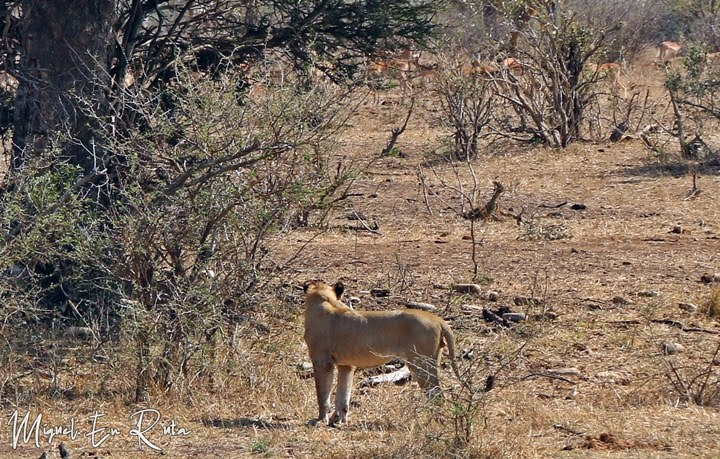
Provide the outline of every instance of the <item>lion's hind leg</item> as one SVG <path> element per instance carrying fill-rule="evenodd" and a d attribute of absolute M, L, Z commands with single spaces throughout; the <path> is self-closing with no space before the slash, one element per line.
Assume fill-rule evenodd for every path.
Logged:
<path fill-rule="evenodd" d="M 423 391 L 430 399 L 442 393 L 439 385 L 438 368 L 438 361 L 439 349 L 438 355 L 434 356 L 415 355 L 407 360 L 408 367 L 414 379 L 416 380 Z"/>

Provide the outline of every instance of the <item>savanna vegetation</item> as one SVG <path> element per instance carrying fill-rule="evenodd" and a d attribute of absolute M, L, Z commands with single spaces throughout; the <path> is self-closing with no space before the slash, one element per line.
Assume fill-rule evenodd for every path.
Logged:
<path fill-rule="evenodd" d="M 310 0 L 1 0 L 0 132 L 4 154 L 0 172 L 0 457 L 34 457 L 62 446 L 75 455 L 144 457 L 158 447 L 169 457 L 246 456 L 350 457 L 527 457 L 607 455 L 683 457 L 714 455 L 720 450 L 720 215 L 715 197 L 719 192 L 720 7 L 710 0 L 414 0 L 386 1 Z M 446 319 L 456 333 L 461 381 L 445 366 L 440 377 L 445 396 L 429 401 L 415 385 L 369 384 L 367 377 L 403 369 L 403 361 L 356 373 L 350 423 L 339 428 L 308 426 L 316 411 L 315 391 L 303 337 L 303 281 L 321 278 L 345 282 L 347 302 L 364 311 L 424 306 Z M 49 428 L 74 424 L 81 435 L 45 430 L 18 441 L 12 413 Z M 144 443 L 131 433 L 140 409 L 156 408 L 162 417 Z M 87 435 L 98 412 L 103 426 L 119 434 L 99 443 Z"/>

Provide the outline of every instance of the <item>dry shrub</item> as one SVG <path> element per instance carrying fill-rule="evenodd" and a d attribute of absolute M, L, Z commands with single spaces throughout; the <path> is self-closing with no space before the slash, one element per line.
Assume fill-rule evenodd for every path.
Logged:
<path fill-rule="evenodd" d="M 350 164 L 334 157 L 335 139 L 349 112 L 344 92 L 328 85 L 310 89 L 289 85 L 236 93 L 234 74 L 214 80 L 181 68 L 160 94 L 128 89 L 125 108 L 132 106 L 137 121 L 118 130 L 112 121 L 93 114 L 108 129 L 100 133 L 117 164 L 98 163 L 98 168 L 112 168 L 118 181 L 82 188 L 77 168 L 67 164 L 58 149 L 49 151 L 14 177 L 17 192 L 2 195 L 2 230 L 0 294 L 8 299 L 0 308 L 3 327 L 39 324 L 39 334 L 51 319 L 57 327 L 80 325 L 89 329 L 97 346 L 93 353 L 113 354 L 106 348 L 120 344 L 124 350 L 121 367 L 135 370 L 118 380 L 127 382 L 138 400 L 147 398 L 153 391 L 173 389 L 184 393 L 210 377 L 216 370 L 218 348 L 238 324 L 256 324 L 251 328 L 267 334 L 267 329 L 253 318 L 256 306 L 265 299 L 260 289 L 272 280 L 279 262 L 269 260 L 268 237 L 298 225 L 308 225 L 312 214 L 320 222 L 337 201 L 343 199 L 354 174 Z M 110 204 L 93 201 L 93 188 L 104 187 L 113 200 Z"/>

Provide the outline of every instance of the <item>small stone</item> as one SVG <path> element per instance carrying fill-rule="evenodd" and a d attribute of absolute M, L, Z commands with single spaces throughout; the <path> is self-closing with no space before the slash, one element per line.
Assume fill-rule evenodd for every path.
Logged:
<path fill-rule="evenodd" d="M 388 297 L 390 296 L 390 292 L 388 289 L 382 288 L 374 288 L 370 290 L 370 294 L 374 297 Z"/>
<path fill-rule="evenodd" d="M 683 230 L 682 226 L 678 225 L 676 225 L 671 229 L 671 233 L 680 234 L 684 233 L 683 232 Z"/>
<path fill-rule="evenodd" d="M 594 382 L 598 384 L 615 384 L 626 385 L 630 382 L 628 378 L 620 373 L 616 372 L 608 371 L 604 371 L 596 374 L 594 378 Z"/>
<path fill-rule="evenodd" d="M 520 322 L 526 319 L 526 314 L 522 313 L 514 313 L 510 312 L 512 313 L 506 313 L 501 316 L 504 319 L 511 322 Z"/>
<path fill-rule="evenodd" d="M 684 351 L 684 347 L 680 344 L 679 343 L 671 342 L 667 342 L 663 343 L 663 353 L 666 355 L 674 355 Z"/>
<path fill-rule="evenodd" d="M 461 310 L 465 312 L 481 313 L 482 312 L 484 308 L 480 306 L 474 305 L 464 304 L 466 305 L 461 305 Z"/>
<path fill-rule="evenodd" d="M 678 306 L 681 309 L 685 311 L 693 313 L 697 311 L 698 308 L 696 304 L 690 303 L 679 303 Z"/>
<path fill-rule="evenodd" d="M 644 297 L 652 298 L 660 296 L 660 292 L 651 290 L 647 290 L 649 291 L 644 291 L 636 292 L 637 296 Z"/>
<path fill-rule="evenodd" d="M 487 297 L 488 301 L 495 302 L 497 302 L 499 299 L 499 293 L 495 291 L 490 291 L 488 292 L 487 293 Z"/>
<path fill-rule="evenodd" d="M 584 204 L 580 203 L 575 203 L 570 206 L 570 209 L 575 210 L 586 210 L 587 208 L 588 207 Z"/>
<path fill-rule="evenodd" d="M 624 306 L 629 305 L 634 303 L 630 300 L 620 296 L 616 296 L 612 298 L 612 303 L 619 306 Z"/>
<path fill-rule="evenodd" d="M 451 288 L 457 292 L 465 294 L 478 295 L 478 296 L 482 294 L 482 288 L 477 284 L 456 284 Z"/>
<path fill-rule="evenodd" d="M 571 376 L 580 377 L 581 373 L 579 369 L 572 367 L 568 367 L 566 368 L 562 368 L 550 369 L 546 371 L 547 374 L 555 376 L 564 376 L 562 377 Z"/>
<path fill-rule="evenodd" d="M 406 301 L 405 306 L 410 309 L 416 309 L 426 311 L 433 312 L 437 310 L 437 307 L 433 305 L 428 303 L 414 302 L 407 302 Z"/>
<path fill-rule="evenodd" d="M 348 298 L 348 305 L 352 308 L 353 308 L 358 304 L 360 303 L 361 299 L 361 298 L 354 296 Z"/>
<path fill-rule="evenodd" d="M 308 362 L 301 362 L 296 365 L 298 371 L 299 371 L 303 373 L 312 373 L 313 371 L 313 367 L 312 363 Z"/>
<path fill-rule="evenodd" d="M 708 284 L 719 282 L 720 282 L 720 275 L 716 274 L 715 274 L 706 273 L 701 276 L 701 282 Z"/>

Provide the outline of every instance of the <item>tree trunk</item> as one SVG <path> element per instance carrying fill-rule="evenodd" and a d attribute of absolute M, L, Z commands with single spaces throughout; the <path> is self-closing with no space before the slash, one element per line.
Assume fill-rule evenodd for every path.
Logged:
<path fill-rule="evenodd" d="M 100 148 L 102 141 L 97 137 L 98 117 L 106 115 L 109 108 L 107 92 L 110 87 L 109 63 L 115 44 L 112 26 L 115 20 L 115 0 L 22 0 L 20 33 L 22 56 L 18 72 L 20 84 L 15 102 L 13 169 L 17 170 L 23 167 L 33 155 L 42 152 L 62 135 L 60 146 L 64 154 L 71 163 L 81 166 L 86 174 L 104 169 L 104 158 Z M 95 116 L 88 115 L 88 110 L 95 111 Z"/>

